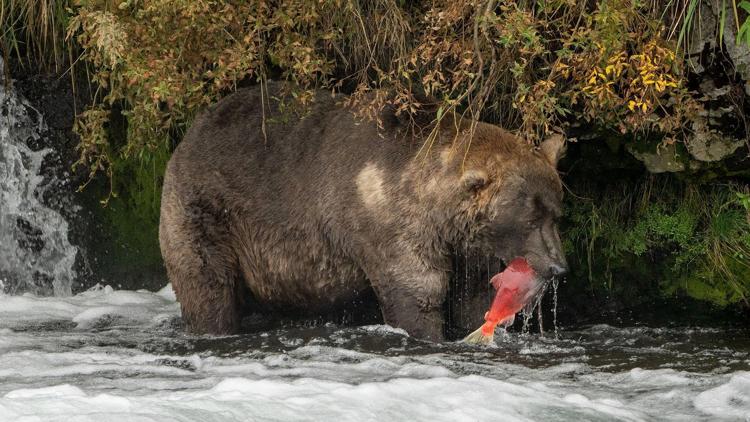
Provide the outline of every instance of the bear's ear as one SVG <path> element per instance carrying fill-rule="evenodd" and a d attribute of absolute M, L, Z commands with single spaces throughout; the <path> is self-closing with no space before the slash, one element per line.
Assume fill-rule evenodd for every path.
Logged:
<path fill-rule="evenodd" d="M 461 178 L 461 184 L 466 192 L 476 192 L 480 190 L 485 187 L 488 183 L 488 176 L 486 172 L 481 170 L 466 170 L 463 174 Z"/>
<path fill-rule="evenodd" d="M 564 154 L 565 150 L 565 139 L 563 135 L 558 133 L 554 133 L 547 138 L 540 144 L 539 148 L 542 153 L 555 168 Z"/>

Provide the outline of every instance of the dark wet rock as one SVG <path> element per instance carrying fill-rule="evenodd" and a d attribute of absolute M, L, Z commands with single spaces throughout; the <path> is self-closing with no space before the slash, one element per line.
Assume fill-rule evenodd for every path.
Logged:
<path fill-rule="evenodd" d="M 16 63 L 11 63 L 9 70 L 14 79 L 13 86 L 32 106 L 35 113 L 45 120 L 48 132 L 34 145 L 29 146 L 34 149 L 50 148 L 51 152 L 45 158 L 43 166 L 45 173 L 44 189 L 40 192 L 43 203 L 61 213 L 70 225 L 69 239 L 80 251 L 76 260 L 75 269 L 78 276 L 72 288 L 74 293 L 85 290 L 98 283 L 111 285 L 116 288 L 133 290 L 143 288 L 157 290 L 167 282 L 159 256 L 144 258 L 140 248 L 125 241 L 113 228 L 111 210 L 102 206 L 101 201 L 109 192 L 109 181 L 101 175 L 90 182 L 85 189 L 78 189 L 89 181 L 88 168 L 74 166 L 79 157 L 77 149 L 79 139 L 73 132 L 75 115 L 86 107 L 91 96 L 92 87 L 82 74 L 73 81 L 69 73 L 61 74 L 38 73 L 21 67 Z"/>

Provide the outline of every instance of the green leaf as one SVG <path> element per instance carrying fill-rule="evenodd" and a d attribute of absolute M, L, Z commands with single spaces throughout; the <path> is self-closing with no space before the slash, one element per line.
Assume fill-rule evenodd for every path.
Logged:
<path fill-rule="evenodd" d="M 699 0 L 690 0 L 689 6 L 687 11 L 684 17 L 683 24 L 680 31 L 678 38 L 677 45 L 679 47 L 684 39 L 686 34 L 690 29 L 692 25 L 693 18 L 695 14 L 695 10 Z M 742 1 L 746 3 L 746 0 Z"/>

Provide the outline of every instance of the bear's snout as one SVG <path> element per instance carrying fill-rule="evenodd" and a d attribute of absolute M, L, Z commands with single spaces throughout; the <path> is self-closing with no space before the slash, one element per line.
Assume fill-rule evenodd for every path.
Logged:
<path fill-rule="evenodd" d="M 551 264 L 549 268 L 549 273 L 554 277 L 560 277 L 565 275 L 568 271 L 568 269 L 566 265 L 555 264 Z"/>

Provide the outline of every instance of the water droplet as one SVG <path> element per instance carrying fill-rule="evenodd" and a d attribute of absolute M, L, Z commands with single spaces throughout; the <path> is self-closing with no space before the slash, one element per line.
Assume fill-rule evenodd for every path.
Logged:
<path fill-rule="evenodd" d="M 552 282 L 553 292 L 553 325 L 555 337 L 556 341 L 558 338 L 558 328 L 557 317 L 558 295 L 558 290 L 559 280 L 555 277 Z"/>

